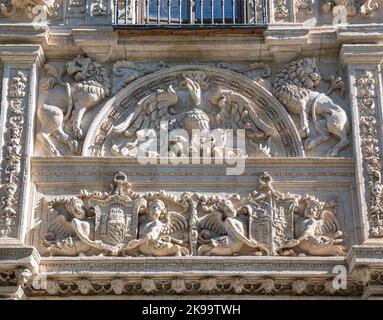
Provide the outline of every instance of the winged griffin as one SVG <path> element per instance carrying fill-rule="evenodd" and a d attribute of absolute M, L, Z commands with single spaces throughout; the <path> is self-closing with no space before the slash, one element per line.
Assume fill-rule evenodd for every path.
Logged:
<path fill-rule="evenodd" d="M 340 141 L 327 152 L 326 156 L 335 156 L 343 149 L 349 145 L 350 141 L 348 137 L 350 126 L 346 112 L 341 107 L 334 103 L 332 99 L 325 94 L 313 90 L 321 82 L 321 77 L 315 59 L 306 58 L 301 60 L 291 62 L 288 67 L 277 74 L 273 82 L 273 89 L 276 96 L 289 112 L 300 115 L 300 124 L 299 131 L 302 138 L 307 138 L 304 145 L 306 150 L 310 150 L 329 139 L 331 134 L 338 138 Z M 317 134 L 316 136 L 310 135 L 310 131 L 308 117 L 310 114 Z"/>
<path fill-rule="evenodd" d="M 124 135 L 132 140 L 121 148 L 115 144 L 112 148 L 112 153 L 127 156 L 136 156 L 138 148 L 138 142 L 161 129 L 174 130 L 169 136 L 169 154 L 176 157 L 205 152 L 209 154 L 221 154 L 225 152 L 239 155 L 240 151 L 225 147 L 228 137 L 224 129 L 244 129 L 247 137 L 257 149 L 258 155 L 269 156 L 269 149 L 256 142 L 269 139 L 274 132 L 274 128 L 270 126 L 261 119 L 253 107 L 253 103 L 245 97 L 232 91 L 219 88 L 215 88 L 203 94 L 202 89 L 209 87 L 203 80 L 205 75 L 201 74 L 192 76 L 185 74 L 184 79 L 178 91 L 186 88 L 193 106 L 181 106 L 179 94 L 171 84 L 166 90 L 160 90 L 145 97 L 139 102 L 136 109 L 120 124 L 114 127 L 114 132 L 119 135 Z M 179 133 L 181 128 L 185 131 L 184 135 Z M 187 146 L 184 145 L 189 142 Z"/>
<path fill-rule="evenodd" d="M 43 146 L 47 154 L 51 156 L 59 156 L 60 152 L 55 146 L 52 140 L 52 136 L 58 141 L 65 145 L 74 153 L 79 153 L 79 141 L 84 138 L 84 129 L 81 127 L 84 114 L 89 110 L 98 105 L 110 95 L 111 83 L 110 77 L 106 69 L 98 63 L 89 58 L 79 55 L 63 67 L 58 69 L 50 64 L 46 64 L 45 68 L 49 77 L 43 85 L 43 89 L 47 92 L 47 97 L 43 96 L 39 106 L 37 114 L 40 121 L 40 130 L 37 135 L 37 139 Z M 64 131 L 64 124 L 72 123 L 72 132 L 68 133 Z M 69 76 L 72 81 L 62 80 L 65 75 Z M 75 139 L 70 137 L 75 136 Z"/>

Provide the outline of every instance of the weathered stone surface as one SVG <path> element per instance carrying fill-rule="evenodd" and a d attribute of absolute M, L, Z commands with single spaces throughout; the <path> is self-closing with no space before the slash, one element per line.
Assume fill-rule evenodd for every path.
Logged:
<path fill-rule="evenodd" d="M 262 3 L 249 0 L 245 19 L 248 25 L 180 26 L 142 27 L 133 1 L 127 1 L 128 11 L 122 11 L 124 1 L 118 1 L 119 15 L 115 21 L 131 23 L 130 28 L 114 29 L 112 25 L 114 6 L 111 0 L 28 1 L 0 0 L 0 75 L 1 79 L 0 140 L 0 299 L 100 298 L 153 297 L 164 299 L 173 296 L 215 298 L 235 297 L 243 299 L 266 296 L 332 298 L 381 298 L 383 294 L 383 256 L 382 117 L 383 6 L 380 1 L 288 1 L 270 0 L 267 13 L 270 23 L 265 30 L 253 25 L 262 22 Z"/>

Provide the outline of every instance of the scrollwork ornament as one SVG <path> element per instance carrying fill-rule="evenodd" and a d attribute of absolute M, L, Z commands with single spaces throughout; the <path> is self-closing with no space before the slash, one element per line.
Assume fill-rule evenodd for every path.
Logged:
<path fill-rule="evenodd" d="M 369 224 L 369 233 L 371 237 L 383 237 L 383 189 L 381 173 L 381 160 L 380 149 L 378 141 L 378 128 L 374 96 L 375 96 L 375 81 L 373 71 L 365 71 L 356 81 L 357 92 L 360 98 L 358 102 L 359 106 L 360 125 L 361 145 L 361 152 L 363 159 L 364 167 L 367 177 L 366 189 L 367 195 L 367 205 Z"/>
<path fill-rule="evenodd" d="M 0 237 L 15 237 L 17 230 L 18 192 L 20 188 L 21 178 L 22 157 L 24 126 L 24 116 L 25 100 L 28 77 L 21 71 L 17 71 L 14 77 L 10 80 L 9 95 L 9 117 L 6 132 L 9 138 L 6 145 L 3 166 L 3 182 L 1 187 L 2 195 L 0 206 L 1 206 L 0 221 Z"/>

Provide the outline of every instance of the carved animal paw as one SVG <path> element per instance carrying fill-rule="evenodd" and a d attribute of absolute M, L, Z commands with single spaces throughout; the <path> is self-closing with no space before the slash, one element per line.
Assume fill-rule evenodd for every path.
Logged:
<path fill-rule="evenodd" d="M 53 147 L 51 147 L 47 148 L 47 149 L 49 156 L 53 157 L 57 157 L 61 156 L 61 154 L 58 149 L 57 149 Z"/>
<path fill-rule="evenodd" d="M 324 155 L 327 157 L 334 157 L 338 155 L 339 151 L 335 149 L 331 149 Z"/>
<path fill-rule="evenodd" d="M 71 152 L 75 154 L 76 154 L 80 153 L 79 146 L 78 142 L 75 140 L 73 140 L 69 142 L 69 147 Z"/>
<path fill-rule="evenodd" d="M 77 137 L 78 140 L 82 140 L 84 137 L 84 136 L 83 132 L 81 128 L 74 128 L 74 132 L 76 137 Z"/>

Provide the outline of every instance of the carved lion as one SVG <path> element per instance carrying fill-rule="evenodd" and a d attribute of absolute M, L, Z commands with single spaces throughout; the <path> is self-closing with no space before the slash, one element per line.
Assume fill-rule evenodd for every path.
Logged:
<path fill-rule="evenodd" d="M 43 145 L 49 156 L 59 156 L 60 154 L 51 139 L 51 135 L 58 141 L 68 146 L 73 153 L 79 153 L 78 140 L 84 139 L 84 133 L 81 127 L 83 117 L 86 111 L 98 105 L 102 102 L 110 95 L 111 83 L 111 79 L 105 68 L 98 63 L 89 58 L 79 55 L 73 60 L 66 64 L 64 69 L 60 70 L 49 64 L 45 65 L 49 78 L 43 85 L 43 89 L 47 90 L 48 94 L 45 100 L 39 107 L 38 112 L 41 128 L 37 136 L 38 141 Z M 64 130 L 64 122 L 68 121 L 72 117 L 73 121 L 72 126 L 73 134 L 77 139 L 72 139 Z M 61 79 L 67 75 L 73 80 L 69 82 Z"/>
<path fill-rule="evenodd" d="M 299 132 L 302 138 L 308 138 L 310 134 L 308 116 L 310 113 L 317 135 L 306 140 L 305 143 L 305 149 L 310 150 L 322 143 L 330 138 L 330 133 L 341 139 L 338 143 L 328 151 L 326 155 L 331 156 L 335 156 L 344 148 L 349 144 L 348 133 L 350 127 L 347 115 L 343 109 L 332 101 L 332 99 L 325 94 L 313 90 L 321 82 L 321 77 L 315 59 L 306 58 L 301 60 L 291 62 L 288 67 L 277 74 L 273 82 L 273 89 L 276 96 L 289 112 L 300 115 L 300 125 Z"/>

